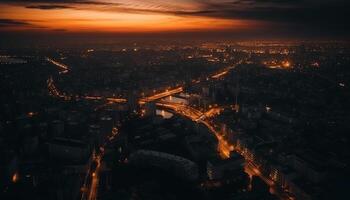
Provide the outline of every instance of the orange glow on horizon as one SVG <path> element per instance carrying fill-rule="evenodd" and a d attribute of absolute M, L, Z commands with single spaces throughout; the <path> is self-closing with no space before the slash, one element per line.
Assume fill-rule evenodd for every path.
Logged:
<path fill-rule="evenodd" d="M 237 30 L 248 29 L 256 26 L 258 22 L 246 20 L 221 19 L 201 16 L 183 16 L 165 12 L 141 12 L 117 11 L 113 12 L 89 8 L 93 5 L 83 7 L 80 9 L 73 8 L 61 9 L 32 9 L 17 5 L 0 5 L 1 12 L 0 18 L 23 22 L 23 24 L 11 24 L 1 27 L 0 30 L 21 31 L 54 31 L 77 32 L 117 32 L 121 33 L 136 32 L 173 32 L 182 31 L 221 30 Z"/>

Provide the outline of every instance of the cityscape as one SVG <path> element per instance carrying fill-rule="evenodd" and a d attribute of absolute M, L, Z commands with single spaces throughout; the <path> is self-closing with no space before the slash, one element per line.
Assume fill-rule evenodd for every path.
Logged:
<path fill-rule="evenodd" d="M 350 4 L 342 0 L 261 1 L 253 0 L 212 1 L 208 0 L 152 1 L 125 0 L 0 1 L 0 110 L 0 199 L 77 200 L 164 200 L 191 199 L 220 200 L 347 200 L 350 174 L 350 124 L 350 43 L 348 39 L 350 27 L 343 18 Z M 312 11 L 314 15 L 305 14 Z"/>

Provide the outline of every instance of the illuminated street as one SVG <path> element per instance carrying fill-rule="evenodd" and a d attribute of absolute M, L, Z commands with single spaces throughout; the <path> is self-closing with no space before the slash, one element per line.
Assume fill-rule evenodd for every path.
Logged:
<path fill-rule="evenodd" d="M 60 69 L 60 73 L 64 74 L 69 72 L 69 67 L 66 65 L 58 62 L 50 58 L 47 58 L 47 61 L 55 65 Z"/>

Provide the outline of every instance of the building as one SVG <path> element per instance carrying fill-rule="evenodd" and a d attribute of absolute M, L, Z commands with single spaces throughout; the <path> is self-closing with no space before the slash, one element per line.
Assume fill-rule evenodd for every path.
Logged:
<path fill-rule="evenodd" d="M 129 159 L 130 163 L 139 166 L 143 166 L 154 167 L 159 168 L 165 171 L 173 174 L 185 180 L 192 181 L 197 180 L 199 175 L 198 168 L 197 164 L 189 160 L 182 157 L 166 153 L 156 151 L 144 150 L 139 150 L 130 155 Z"/>
<path fill-rule="evenodd" d="M 55 138 L 54 140 L 48 143 L 47 142 L 48 152 L 50 157 L 65 160 L 70 161 L 74 163 L 78 163 L 87 160 L 91 153 L 91 151 L 89 147 L 86 143 L 76 140 L 69 139 L 63 138 Z"/>
<path fill-rule="evenodd" d="M 108 116 L 104 116 L 100 118 L 100 122 L 99 123 L 100 129 L 102 136 L 105 136 L 111 133 L 112 129 L 114 124 L 112 118 Z"/>
<path fill-rule="evenodd" d="M 52 137 L 59 137 L 63 135 L 64 131 L 64 122 L 59 120 L 54 120 L 51 125 L 52 127 Z"/>
<path fill-rule="evenodd" d="M 144 105 L 145 111 L 144 116 L 147 117 L 152 117 L 156 116 L 156 106 L 155 102 L 148 102 Z"/>
<path fill-rule="evenodd" d="M 95 124 L 91 125 L 90 125 L 88 129 L 89 137 L 90 144 L 93 146 L 98 147 L 103 143 L 103 137 L 101 133 L 101 129 L 99 125 Z"/>
<path fill-rule="evenodd" d="M 226 160 L 220 159 L 222 158 L 215 157 L 207 161 L 207 174 L 210 180 L 218 180 L 223 178 L 226 172 L 239 171 L 243 171 L 244 163 L 245 162 L 244 157 L 240 155 L 237 153 L 232 153 L 229 159 L 224 159 Z"/>

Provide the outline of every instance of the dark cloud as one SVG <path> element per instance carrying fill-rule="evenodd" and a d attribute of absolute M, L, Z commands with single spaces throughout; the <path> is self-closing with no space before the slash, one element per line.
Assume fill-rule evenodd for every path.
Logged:
<path fill-rule="evenodd" d="M 67 30 L 65 29 L 54 29 L 51 31 L 60 32 L 67 32 Z"/>
<path fill-rule="evenodd" d="M 37 9 L 47 10 L 60 9 L 68 9 L 75 8 L 71 6 L 59 5 L 33 5 L 31 6 L 26 6 L 26 8 Z"/>
<path fill-rule="evenodd" d="M 17 4 L 43 4 L 48 5 L 52 4 L 56 5 L 63 4 L 76 4 L 95 5 L 120 5 L 119 3 L 115 2 L 102 1 L 86 0 L 0 0 L 0 3 Z"/>
<path fill-rule="evenodd" d="M 341 32 L 345 33 L 350 32 L 350 25 L 347 19 L 350 19 L 350 2 L 343 0 L 237 0 L 235 1 L 216 2 L 210 1 L 207 2 L 203 1 L 201 5 L 201 11 L 196 13 L 178 13 L 176 14 L 195 15 L 202 15 L 212 17 L 227 19 L 252 20 L 264 21 L 272 23 L 276 23 L 293 28 L 304 28 L 300 30 L 311 30 L 333 32 Z"/>
<path fill-rule="evenodd" d="M 8 19 L 0 19 L 0 27 L 15 26 L 30 26 L 31 24 L 27 22 L 23 21 Z"/>
<path fill-rule="evenodd" d="M 20 28 L 26 27 L 24 28 L 39 29 L 44 29 L 48 27 L 39 26 L 27 21 L 21 20 L 5 19 L 0 19 L 0 28 L 17 27 L 22 27 Z"/>

